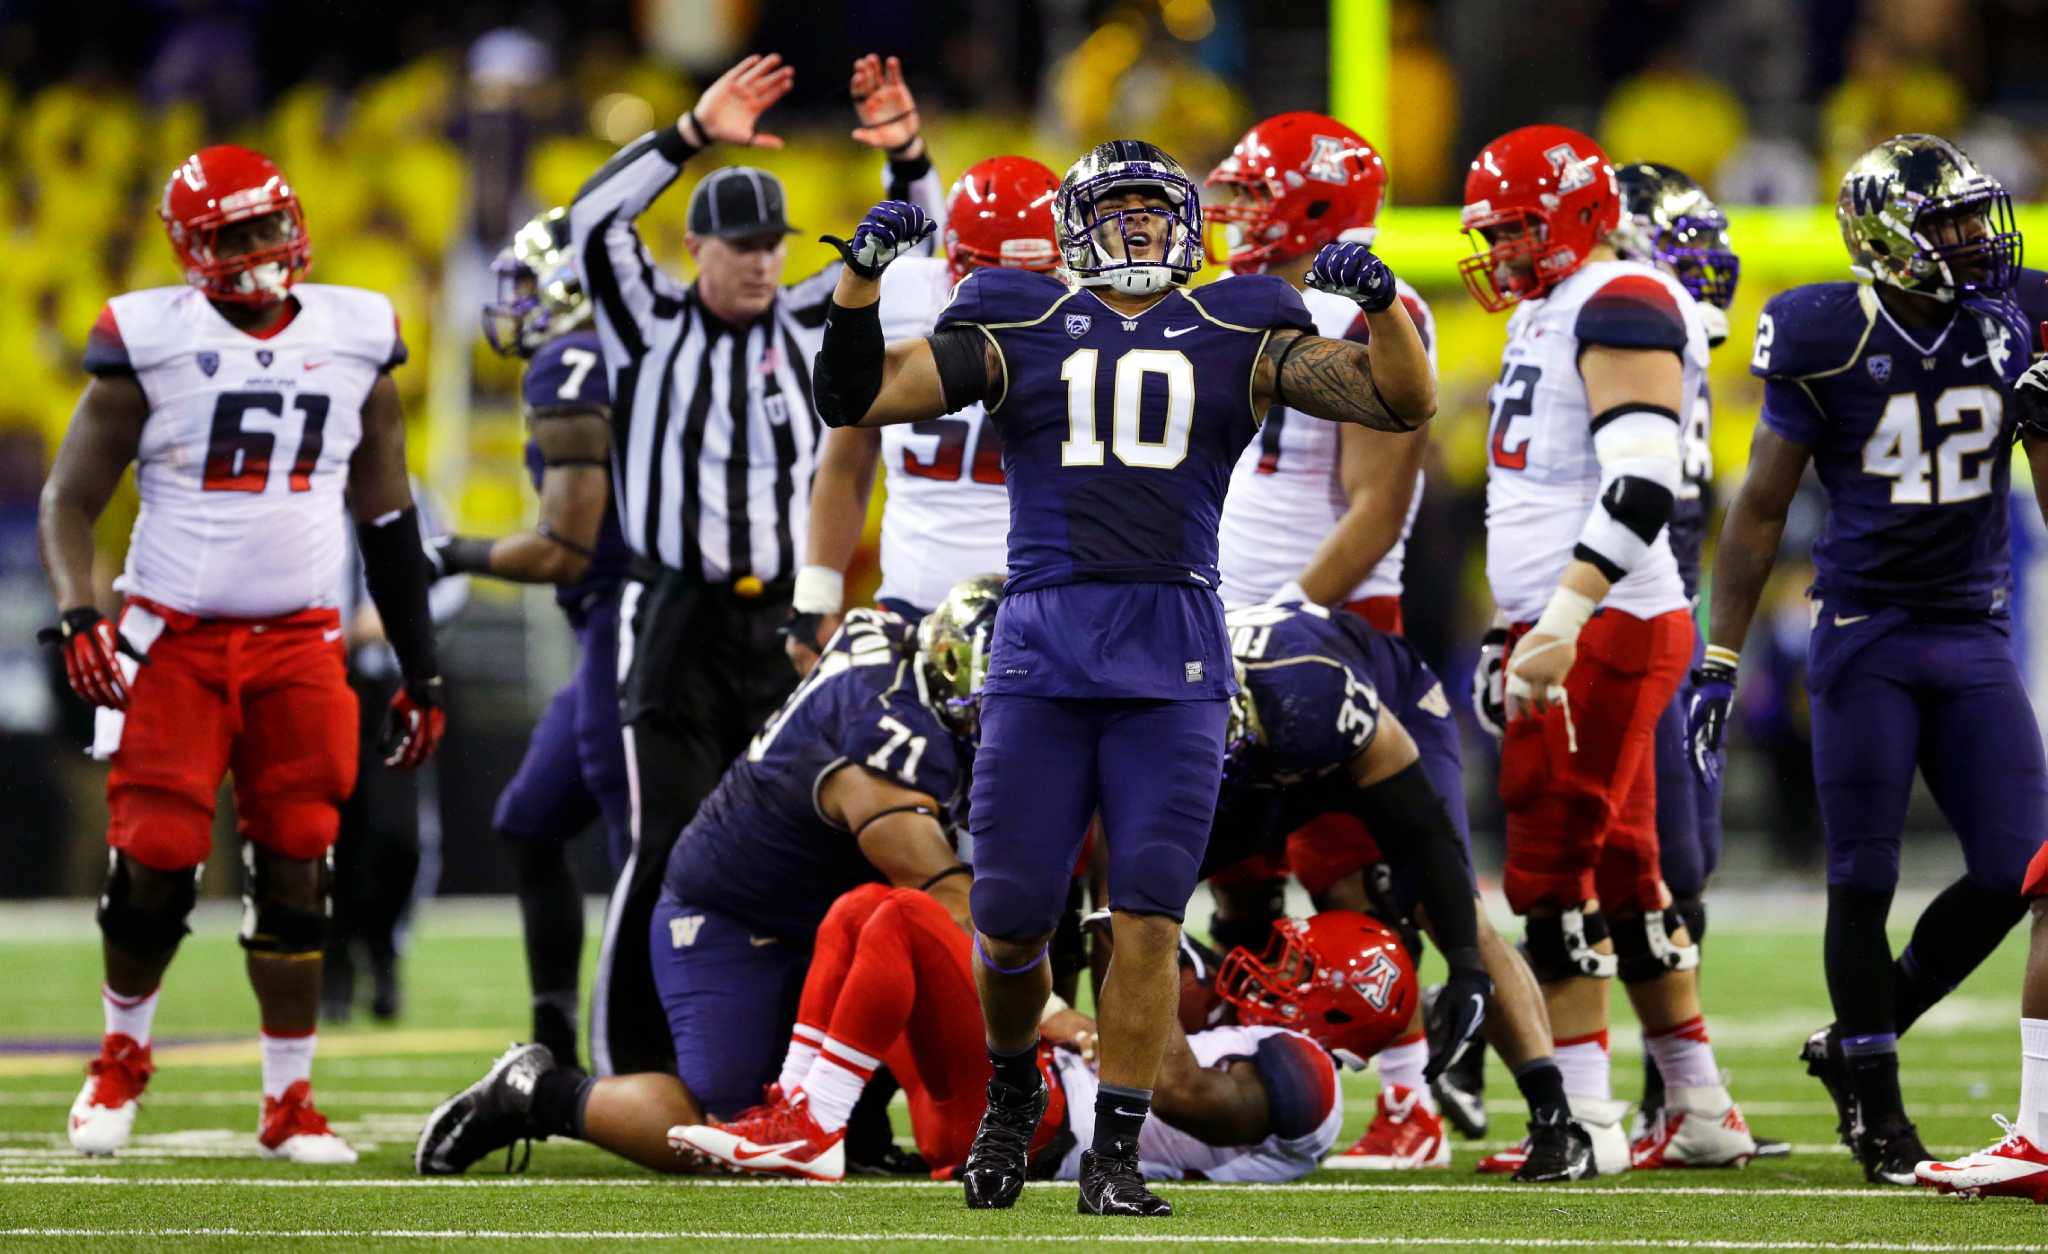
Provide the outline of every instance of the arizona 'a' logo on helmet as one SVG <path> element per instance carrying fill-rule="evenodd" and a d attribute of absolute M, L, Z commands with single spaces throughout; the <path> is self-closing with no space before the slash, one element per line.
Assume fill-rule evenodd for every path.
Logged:
<path fill-rule="evenodd" d="M 1229 193 L 1224 199 L 1212 196 L 1204 217 L 1227 227 L 1227 250 L 1220 259 L 1238 273 L 1255 271 L 1269 262 L 1308 255 L 1344 234 L 1371 243 L 1387 180 L 1384 162 L 1369 142 L 1338 120 L 1316 112 L 1300 111 L 1277 115 L 1254 125 L 1206 178 L 1206 185 Z"/>
<path fill-rule="evenodd" d="M 1117 140 L 1098 145 L 1068 169 L 1054 205 L 1057 240 L 1066 269 L 1081 286 L 1106 285 L 1129 296 L 1149 296 L 1184 282 L 1203 265 L 1201 204 L 1196 186 L 1179 163 L 1155 145 L 1139 140 Z M 1135 193 L 1164 202 L 1161 208 L 1098 207 L 1111 196 Z"/>
<path fill-rule="evenodd" d="M 570 231 L 567 207 L 554 207 L 528 221 L 492 263 L 497 295 L 483 307 L 483 326 L 488 343 L 501 355 L 531 356 L 549 340 L 588 322 L 594 310 L 578 279 L 570 249 Z"/>
<path fill-rule="evenodd" d="M 1959 147 L 1935 135 L 1905 134 L 1886 139 L 1858 158 L 1844 175 L 1835 212 L 1857 276 L 1946 301 L 1974 292 L 2002 292 L 2013 286 L 2023 253 L 2008 194 L 1999 182 L 1983 173 Z"/>

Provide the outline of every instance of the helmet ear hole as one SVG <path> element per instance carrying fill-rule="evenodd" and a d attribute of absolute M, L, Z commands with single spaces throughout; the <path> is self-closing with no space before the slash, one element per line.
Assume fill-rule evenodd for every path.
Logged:
<path fill-rule="evenodd" d="M 1331 208 L 1329 200 L 1317 200 L 1312 202 L 1306 207 L 1305 215 L 1310 221 L 1319 219 Z"/>

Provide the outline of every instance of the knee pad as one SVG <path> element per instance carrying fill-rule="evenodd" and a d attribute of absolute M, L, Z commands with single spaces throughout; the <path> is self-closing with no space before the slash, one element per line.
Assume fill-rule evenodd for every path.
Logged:
<path fill-rule="evenodd" d="M 97 909 L 97 924 L 107 940 L 139 958 L 160 959 L 174 952 L 189 930 L 186 921 L 196 902 L 198 878 L 203 868 L 159 872 L 131 863 L 118 852 L 110 850 L 108 875 Z"/>
<path fill-rule="evenodd" d="M 324 947 L 328 932 L 333 872 L 330 855 L 309 859 L 288 859 L 245 842 L 243 849 L 244 870 L 243 920 L 238 939 L 244 949 L 253 953 L 296 955 L 319 953 Z"/>
<path fill-rule="evenodd" d="M 1580 976 L 1609 979 L 1617 975 L 1617 955 L 1600 953 L 1593 947 L 1610 936 L 1608 923 L 1601 912 L 1572 908 L 1553 916 L 1533 916 L 1528 919 L 1525 949 L 1533 972 L 1539 982 L 1549 983 Z"/>
<path fill-rule="evenodd" d="M 1267 1093 L 1270 1134 L 1290 1141 L 1314 1133 L 1330 1116 L 1338 1100 L 1337 1072 L 1330 1055 L 1308 1038 L 1292 1033 L 1276 1033 L 1262 1038 L 1250 1059 Z"/>
<path fill-rule="evenodd" d="M 1683 922 L 1695 948 L 1702 943 L 1707 926 L 1707 911 L 1703 899 L 1693 896 L 1676 898 L 1671 907 Z"/>
<path fill-rule="evenodd" d="M 1675 906 L 1659 911 L 1649 911 L 1637 916 L 1618 917 L 1614 922 L 1613 936 L 1620 979 L 1625 983 L 1647 982 L 1669 973 L 1695 970 L 1699 964 L 1699 948 L 1695 940 L 1680 947 L 1672 937 L 1684 920 Z"/>

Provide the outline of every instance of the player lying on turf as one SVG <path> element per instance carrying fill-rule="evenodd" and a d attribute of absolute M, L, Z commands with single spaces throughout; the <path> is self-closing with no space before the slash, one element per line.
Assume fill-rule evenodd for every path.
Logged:
<path fill-rule="evenodd" d="M 1827 522 L 1815 547 L 1808 660 L 1814 774 L 1828 852 L 1825 969 L 1836 1022 L 1812 1035 L 1801 1055 L 1837 1104 L 1839 1132 L 1871 1182 L 1909 1186 L 1927 1152 L 1908 1117 L 1899 1084 L 1899 1037 L 1989 955 L 2026 910 L 2020 887 L 2048 822 L 2048 760 L 2011 640 L 2010 451 L 2017 430 L 2038 484 L 2048 473 L 2048 433 L 2018 426 L 2022 406 L 2006 404 L 2048 311 L 2048 275 L 2019 267 L 2021 244 L 2006 191 L 1946 139 L 1902 134 L 1869 150 L 1845 173 L 1836 205 L 1856 281 L 1808 284 L 1774 296 L 1760 315 L 1750 367 L 1766 382 L 1747 477 L 1726 513 L 1717 553 L 1708 648 L 1690 717 L 1694 756 L 1707 764 L 1719 750 L 1742 647 L 1775 558 L 1788 508 L 1810 463 L 1827 494 Z M 1908 801 L 1918 771 L 1955 829 L 1966 872 L 1929 903 L 1895 962 L 1887 935 Z"/>
<path fill-rule="evenodd" d="M 1298 603 L 1258 606 L 1231 614 L 1232 645 L 1241 670 L 1241 729 L 1233 737 L 1207 865 L 1220 871 L 1280 852 L 1320 906 L 1381 907 L 1394 920 L 1418 919 L 1447 958 L 1452 975 L 1436 1002 L 1426 1060 L 1416 1066 L 1417 1087 L 1437 1075 L 1485 1019 L 1530 1104 L 1530 1141 L 1516 1178 L 1542 1182 L 1584 1178 L 1594 1173 L 1589 1135 L 1570 1115 L 1539 990 L 1525 963 L 1481 914 L 1467 843 L 1457 732 L 1442 686 L 1406 641 L 1376 631 L 1360 616 Z M 1387 1085 L 1384 1070 L 1378 1115 L 1368 1136 L 1332 1165 L 1391 1168 L 1449 1165 L 1442 1125 L 1416 1104 L 1416 1092 Z M 1376 902 L 1366 886 L 1365 869 L 1383 861 L 1391 874 Z M 1222 900 L 1242 903 L 1225 876 Z M 1336 816 L 1344 821 L 1305 822 L 1312 816 Z"/>
<path fill-rule="evenodd" d="M 217 793 L 232 772 L 245 878 L 242 945 L 261 1020 L 262 1084 L 258 1138 L 265 1156 L 332 1165 L 357 1159 L 312 1103 L 310 1084 L 339 809 L 357 783 L 358 703 L 346 680 L 337 598 L 344 581 L 347 518 L 353 515 L 368 588 L 404 676 L 386 727 L 387 765 L 416 768 L 432 754 L 445 724 L 420 531 L 406 472 L 403 413 L 392 373 L 407 357 L 390 300 L 361 289 L 297 282 L 311 260 L 303 213 L 285 176 L 262 154 L 226 144 L 197 151 L 171 173 L 159 207 L 187 284 L 114 296 L 87 337 L 86 386 L 42 492 L 37 535 L 62 622 L 42 635 L 60 646 L 73 691 L 97 708 L 93 755 L 107 761 L 109 871 L 97 912 L 104 943 L 104 1039 L 68 1120 L 71 1145 L 86 1154 L 110 1154 L 126 1144 L 153 1067 L 149 1042 L 162 979 L 182 940 L 211 844 Z M 117 628 L 95 609 L 93 527 L 132 462 L 141 502 L 119 587 L 126 597 Z"/>
<path fill-rule="evenodd" d="M 1417 997 L 1412 968 L 1392 931 L 1356 913 L 1334 912 L 1286 928 L 1277 967 L 1241 949 L 1218 966 L 1212 954 L 1187 955 L 1201 971 L 1200 987 L 1168 1040 L 1150 1112 L 1139 1134 L 1139 1169 L 1146 1177 L 1281 1181 L 1312 1172 L 1336 1139 L 1344 1114 L 1332 1050 L 1361 1060 L 1399 1030 Z M 825 921 L 778 1087 L 765 1106 L 725 1125 L 680 1126 L 669 1132 L 674 1146 L 746 1172 L 836 1181 L 845 1173 L 840 1143 L 848 1113 L 874 1069 L 885 1062 L 902 1079 L 919 1151 L 943 1179 L 963 1164 L 975 1137 L 992 1068 L 978 1039 L 970 937 L 920 894 L 869 885 L 842 898 Z M 1035 1176 L 1072 1180 L 1080 1176 L 1082 1148 L 1091 1142 L 1099 1078 L 1090 1031 L 1070 1032 L 1059 1045 L 1043 1039 L 1034 1056 L 1048 1083 L 1048 1109 L 1023 1146 Z M 1239 1024 L 1182 1032 L 1186 1025 L 1213 1021 L 1208 1008 L 1220 999 L 1236 1009 Z"/>

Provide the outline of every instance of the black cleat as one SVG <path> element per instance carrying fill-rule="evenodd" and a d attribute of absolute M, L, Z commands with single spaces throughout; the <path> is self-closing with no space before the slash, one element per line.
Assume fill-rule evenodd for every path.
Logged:
<path fill-rule="evenodd" d="M 1173 1209 L 1168 1201 L 1151 1192 L 1144 1180 L 1135 1157 L 1098 1156 L 1093 1150 L 1084 1151 L 1080 1165 L 1080 1180 L 1077 1212 L 1084 1215 L 1135 1217 L 1170 1217 Z"/>
<path fill-rule="evenodd" d="M 1822 1082 L 1834 1104 L 1838 1114 L 1837 1133 L 1841 1143 L 1856 1151 L 1861 1118 L 1847 1063 L 1842 1053 L 1833 1024 L 1811 1033 L 1799 1055 L 1809 1074 Z"/>
<path fill-rule="evenodd" d="M 1895 1117 L 1874 1128 L 1862 1131 L 1856 1137 L 1853 1150 L 1863 1167 L 1867 1181 L 1874 1184 L 1913 1186 L 1917 1183 L 1915 1172 L 1918 1163 L 1935 1158 L 1922 1143 L 1913 1124 L 1901 1117 Z"/>
<path fill-rule="evenodd" d="M 930 1179 L 931 1167 L 921 1155 L 892 1144 L 872 1159 L 857 1161 L 849 1157 L 846 1164 L 847 1174 L 878 1177 L 905 1176 Z"/>
<path fill-rule="evenodd" d="M 1755 1158 L 1774 1158 L 1789 1157 L 1792 1152 L 1791 1142 L 1778 1139 L 1770 1139 L 1758 1136 L 1752 1127 L 1751 1133 L 1756 1145 Z"/>
<path fill-rule="evenodd" d="M 1555 1183 L 1590 1179 L 1598 1174 L 1590 1135 L 1578 1122 L 1562 1110 L 1532 1117 L 1528 1126 L 1527 1157 L 1513 1177 L 1514 1181 L 1528 1183 Z"/>
<path fill-rule="evenodd" d="M 1014 1205 L 1027 1179 L 1030 1144 L 1047 1108 L 1050 1094 L 1043 1083 L 1029 1093 L 991 1078 L 987 1090 L 987 1104 L 968 1155 L 958 1174 L 963 1184 L 966 1204 L 971 1209 L 1005 1209 Z"/>
<path fill-rule="evenodd" d="M 1485 1136 L 1489 1123 L 1484 1101 L 1484 1078 L 1486 1047 L 1483 1037 L 1475 1035 L 1466 1042 L 1443 1073 L 1429 1083 L 1444 1118 L 1467 1139 L 1479 1139 Z M 1424 991 L 1424 1015 L 1426 1023 L 1431 1021 L 1430 1010 L 1442 986 L 1438 985 Z"/>
<path fill-rule="evenodd" d="M 535 1136 L 529 1116 L 536 1082 L 541 1075 L 557 1067 L 552 1055 L 543 1045 L 516 1045 L 499 1057 L 485 1076 L 435 1109 L 429 1117 L 415 1147 L 415 1168 L 422 1175 L 460 1174 L 479 1159 L 499 1149 L 508 1149 Z M 507 1169 L 512 1170 L 512 1157 L 508 1152 Z"/>

